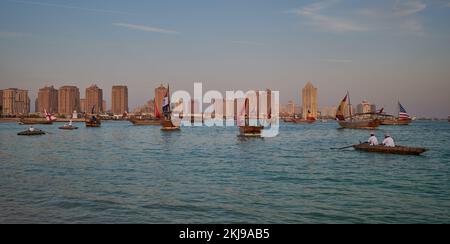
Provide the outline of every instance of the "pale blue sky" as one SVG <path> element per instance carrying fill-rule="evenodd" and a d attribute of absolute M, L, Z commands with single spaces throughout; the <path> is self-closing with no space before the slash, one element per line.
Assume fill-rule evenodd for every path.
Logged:
<path fill-rule="evenodd" d="M 108 104 L 112 84 L 125 84 L 129 86 L 131 108 L 141 104 L 153 97 L 153 88 L 161 82 L 170 82 L 173 89 L 193 90 L 193 82 L 202 81 L 206 89 L 229 90 L 270 88 L 281 91 L 281 103 L 293 100 L 300 104 L 300 90 L 310 79 L 319 90 L 319 102 L 321 106 L 336 106 L 349 89 L 355 102 L 365 99 L 386 107 L 389 112 L 395 112 L 396 101 L 400 99 L 411 114 L 444 117 L 450 113 L 450 0 L 390 0 L 368 1 L 344 0 L 315 1 L 273 0 L 151 0 L 0 0 L 0 89 L 10 87 L 29 89 L 33 100 L 39 87 L 46 85 L 60 86 L 70 84 L 79 85 L 83 97 L 85 88 L 94 82 L 103 87 Z"/>

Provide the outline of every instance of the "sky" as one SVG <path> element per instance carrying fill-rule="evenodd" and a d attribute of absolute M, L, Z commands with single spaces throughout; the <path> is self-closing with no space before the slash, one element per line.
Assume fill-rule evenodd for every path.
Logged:
<path fill-rule="evenodd" d="M 310 80 L 318 89 L 320 106 L 336 106 L 349 90 L 354 104 L 366 99 L 392 113 L 397 112 L 396 103 L 400 100 L 410 113 L 419 116 L 446 117 L 450 112 L 450 0 L 379 0 L 375 1 L 335 0 L 313 1 L 307 0 L 60 0 L 0 0 L 0 89 L 14 87 L 29 90 L 33 102 L 38 90 L 46 85 L 78 85 L 83 98 L 85 88 L 94 83 L 103 88 L 106 100 L 110 103 L 111 85 L 128 84 L 131 108 L 141 105 L 153 97 L 155 87 L 162 83 L 170 83 L 171 89 L 193 91 L 193 82 L 203 82 L 203 90 L 229 90 L 270 89 L 279 91 L 282 105 L 290 100 L 300 104 L 302 87 Z"/>

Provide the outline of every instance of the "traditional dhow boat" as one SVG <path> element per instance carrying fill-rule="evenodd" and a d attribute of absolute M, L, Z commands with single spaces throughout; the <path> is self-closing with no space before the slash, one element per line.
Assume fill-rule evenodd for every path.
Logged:
<path fill-rule="evenodd" d="M 157 119 L 149 118 L 130 118 L 129 120 L 133 125 L 138 126 L 160 126 L 161 124 L 161 120 Z"/>
<path fill-rule="evenodd" d="M 180 131 L 180 127 L 173 124 L 173 123 L 171 119 L 172 109 L 171 111 L 170 94 L 170 89 L 169 84 L 167 90 L 167 91 L 163 99 L 163 111 L 164 117 L 162 121 L 160 123 L 162 127 L 161 128 L 162 131 L 169 131 L 167 132 L 174 131 Z"/>
<path fill-rule="evenodd" d="M 241 114 L 244 114 L 245 118 L 244 119 L 244 124 L 239 126 L 239 132 L 240 132 L 239 136 L 244 137 L 261 137 L 264 126 L 258 125 L 250 125 L 250 115 L 249 98 L 245 99 L 243 111 Z M 259 122 L 259 114 L 257 117 L 257 122 Z M 241 123 L 239 119 L 237 124 Z M 271 117 L 271 115 L 268 116 Z"/>
<path fill-rule="evenodd" d="M 370 146 L 367 142 L 362 144 L 355 145 L 353 146 L 356 150 L 361 151 L 379 153 L 391 154 L 410 155 L 420 155 L 427 151 L 428 150 L 424 148 L 408 147 L 401 146 L 391 147 L 387 147 L 382 145 L 374 146 Z"/>
<path fill-rule="evenodd" d="M 336 115 L 336 119 L 338 123 L 342 128 L 353 129 L 375 129 L 380 126 L 381 122 L 378 118 L 372 118 L 365 115 L 353 115 L 351 106 L 349 92 L 347 94 L 340 104 L 337 111 Z M 349 116 L 345 117 L 347 113 Z"/>
<path fill-rule="evenodd" d="M 35 129 L 36 130 L 29 130 L 31 129 L 25 131 L 21 132 L 20 132 L 16 135 L 23 136 L 30 136 L 45 135 L 46 133 L 44 131 Z"/>
<path fill-rule="evenodd" d="M 36 124 L 43 125 L 52 125 L 53 123 L 53 121 L 51 121 L 41 118 L 21 118 L 18 123 L 22 125 L 38 125 Z"/>
<path fill-rule="evenodd" d="M 85 120 L 85 123 L 86 127 L 101 127 L 101 120 L 99 116 L 94 113 L 95 111 L 95 104 L 92 108 L 91 113 L 91 115 L 88 115 Z"/>
<path fill-rule="evenodd" d="M 412 119 L 400 102 L 398 103 L 399 109 L 399 115 L 397 118 L 393 116 L 385 115 L 379 115 L 382 117 L 381 121 L 381 125 L 408 125 L 412 123 Z"/>

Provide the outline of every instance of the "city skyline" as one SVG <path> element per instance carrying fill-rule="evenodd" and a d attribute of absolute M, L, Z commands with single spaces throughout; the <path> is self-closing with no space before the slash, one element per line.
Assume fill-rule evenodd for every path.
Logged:
<path fill-rule="evenodd" d="M 170 83 L 171 89 L 192 91 L 193 82 L 203 82 L 207 90 L 279 90 L 282 105 L 293 99 L 296 104 L 302 104 L 298 94 L 309 79 L 320 90 L 319 107 L 336 106 L 349 90 L 353 101 L 368 100 L 392 113 L 396 111 L 397 101 L 402 101 L 411 113 L 419 116 L 446 117 L 450 112 L 450 96 L 446 95 L 450 87 L 450 71 L 447 67 L 450 62 L 449 34 L 450 12 L 448 1 L 408 0 L 365 2 L 351 0 L 309 1 L 222 1 L 218 2 L 198 1 L 191 2 L 179 1 L 124 2 L 112 0 L 106 4 L 100 1 L 36 1 L 0 0 L 0 89 L 15 87 L 28 90 L 33 105 L 39 88 L 52 85 L 58 87 L 73 85 L 83 88 L 95 83 L 104 89 L 104 99 L 111 101 L 111 87 L 115 84 L 125 84 L 129 87 L 130 109 L 140 106 L 150 99 L 156 85 Z"/>

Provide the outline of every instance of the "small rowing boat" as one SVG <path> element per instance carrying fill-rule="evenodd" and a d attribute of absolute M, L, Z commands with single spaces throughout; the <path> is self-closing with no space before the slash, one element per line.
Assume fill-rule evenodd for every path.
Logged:
<path fill-rule="evenodd" d="M 360 151 L 391 154 L 410 155 L 420 155 L 425 152 L 428 150 L 424 148 L 407 147 L 401 146 L 391 147 L 387 147 L 382 145 L 376 146 L 370 146 L 367 142 L 362 144 L 355 145 L 353 146 L 356 150 Z"/>
<path fill-rule="evenodd" d="M 74 130 L 78 129 L 78 127 L 71 125 L 66 125 L 59 127 L 59 129 L 64 130 Z"/>
<path fill-rule="evenodd" d="M 30 131 L 32 130 L 28 130 L 26 131 L 20 132 L 16 135 L 23 136 L 30 136 L 45 135 L 46 133 L 44 131 L 40 130 L 36 130 Z"/>

